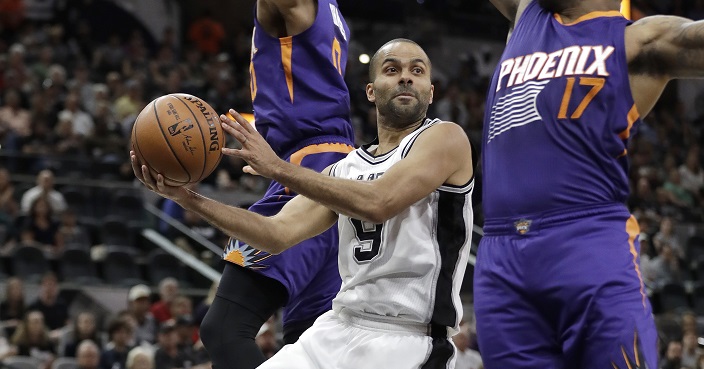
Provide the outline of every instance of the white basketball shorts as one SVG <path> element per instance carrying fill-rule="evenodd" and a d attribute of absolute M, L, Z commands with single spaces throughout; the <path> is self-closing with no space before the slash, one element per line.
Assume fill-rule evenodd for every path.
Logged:
<path fill-rule="evenodd" d="M 455 347 L 447 337 L 432 337 L 425 332 L 421 332 L 417 329 L 395 329 L 398 325 L 365 321 L 359 318 L 349 319 L 331 311 L 319 317 L 311 327 L 303 333 L 296 343 L 284 346 L 277 354 L 258 367 L 258 369 L 359 369 L 368 368 L 391 369 L 455 369 Z"/>

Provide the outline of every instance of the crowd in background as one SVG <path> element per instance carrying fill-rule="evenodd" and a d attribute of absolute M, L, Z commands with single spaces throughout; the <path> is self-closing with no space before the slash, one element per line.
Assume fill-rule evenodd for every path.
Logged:
<path fill-rule="evenodd" d="M 0 151 L 5 168 L 0 169 L 0 223 L 12 229 L 2 241 L 8 251 L 14 244 L 33 242 L 47 252 L 59 254 L 64 245 L 81 236 L 76 219 L 80 218 L 53 186 L 54 177 L 87 176 L 55 163 L 58 157 L 76 157 L 115 166 L 115 171 L 101 174 L 103 180 L 130 182 L 134 180 L 127 158 L 131 128 L 137 115 L 154 97 L 177 92 L 193 94 L 206 100 L 219 112 L 232 107 L 243 112 L 251 112 L 248 69 L 251 35 L 245 29 L 228 35 L 219 21 L 206 11 L 186 25 L 182 36 L 167 27 L 154 43 L 142 30 L 111 34 L 103 40 L 92 38 L 94 25 L 80 20 L 81 6 L 65 2 L 64 8 L 43 12 L 20 0 L 0 0 Z M 208 303 L 195 310 L 185 296 L 162 293 L 155 311 L 148 286 L 133 287 L 128 296 L 128 310 L 101 323 L 88 311 L 69 317 L 66 302 L 57 300 L 57 276 L 50 274 L 43 277 L 37 302 L 23 301 L 22 280 L 8 278 L 5 298 L 0 308 L 4 331 L 3 358 L 17 354 L 36 357 L 49 364 L 55 357 L 77 357 L 79 362 L 98 362 L 93 366 L 81 364 L 80 368 L 150 368 L 135 364 L 146 350 L 156 350 L 156 355 L 146 355 L 157 369 L 179 367 L 174 360 L 189 361 L 192 365 L 208 363 L 197 337 L 197 321 Z M 644 120 L 630 146 L 632 196 L 627 203 L 641 225 L 641 271 L 652 298 L 665 285 L 704 282 L 704 270 L 694 250 L 704 249 L 704 158 L 703 141 L 704 115 L 696 118 L 677 101 L 677 88 L 670 88 L 651 114 Z M 459 123 L 477 146 L 481 139 L 485 92 L 490 78 L 478 69 L 479 60 L 470 54 L 455 71 L 443 71 L 448 78 L 435 81 L 435 96 L 428 115 Z M 704 335 L 701 317 L 684 308 L 672 311 L 655 309 L 670 332 L 661 334 L 662 368 L 704 369 L 704 359 L 696 338 Z M 365 73 L 347 75 L 358 145 L 372 140 L 376 133 L 376 111 L 364 94 Z M 242 173 L 243 162 L 229 156 L 203 185 L 219 189 L 262 190 L 266 182 Z M 697 19 L 704 18 L 704 0 L 634 0 L 638 14 L 675 14 Z M 270 355 L 277 350 L 275 323 L 270 321 L 262 330 L 257 340 Z M 192 214 L 181 214 L 193 227 L 217 240 L 215 231 Z M 16 173 L 37 175 L 37 185 L 17 192 Z M 459 342 L 462 346 L 477 349 L 470 324 L 464 327 Z M 162 224 L 159 229 L 171 238 L 173 230 Z M 476 204 L 477 222 L 481 224 L 481 204 Z M 475 193 L 475 202 L 479 203 L 481 187 Z M 371 51 L 380 45 L 364 45 Z"/>

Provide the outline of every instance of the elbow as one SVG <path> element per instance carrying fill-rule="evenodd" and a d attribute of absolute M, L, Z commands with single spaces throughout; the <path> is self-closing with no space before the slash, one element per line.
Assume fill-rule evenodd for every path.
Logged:
<path fill-rule="evenodd" d="M 291 247 L 290 243 L 278 238 L 275 238 L 264 247 L 261 250 L 273 255 L 279 255 L 284 251 Z"/>
<path fill-rule="evenodd" d="M 382 210 L 371 212 L 370 212 L 364 216 L 364 220 L 370 222 L 374 224 L 381 224 L 383 223 L 391 217 L 387 216 L 386 216 Z"/>
<path fill-rule="evenodd" d="M 370 201 L 368 206 L 366 207 L 361 215 L 362 215 L 363 220 L 376 224 L 381 224 L 396 215 L 389 201 L 385 201 L 381 199 L 373 201 Z"/>

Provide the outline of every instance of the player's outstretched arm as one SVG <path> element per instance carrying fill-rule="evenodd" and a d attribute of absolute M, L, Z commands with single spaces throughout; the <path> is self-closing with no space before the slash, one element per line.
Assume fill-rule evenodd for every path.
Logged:
<path fill-rule="evenodd" d="M 231 111 L 237 122 L 222 116 L 224 130 L 229 133 L 242 143 L 243 149 L 222 149 L 225 154 L 238 156 L 247 161 L 260 175 L 273 179 L 299 193 L 324 205 L 334 211 L 358 219 L 377 223 L 381 223 L 394 216 L 429 194 L 445 183 L 456 185 L 464 185 L 472 178 L 473 172 L 471 149 L 467 136 L 459 126 L 453 123 L 443 123 L 429 128 L 417 138 L 406 158 L 400 161 L 377 179 L 372 181 L 361 181 L 335 178 L 286 162 L 278 158 L 257 131 L 235 112 Z"/>
<path fill-rule="evenodd" d="M 263 216 L 247 210 L 227 205 L 208 198 L 181 187 L 173 187 L 165 185 L 163 176 L 159 174 L 156 179 L 151 176 L 147 167 L 139 163 L 135 155 L 131 153 L 132 166 L 135 174 L 148 188 L 162 196 L 172 199 L 184 208 L 195 212 L 228 235 L 244 242 L 257 249 L 273 254 L 277 254 L 307 239 L 317 235 L 329 229 L 337 220 L 337 214 L 320 204 L 302 196 L 297 196 L 286 204 L 279 213 L 271 217 Z"/>
<path fill-rule="evenodd" d="M 270 34 L 274 35 L 275 29 L 278 37 L 291 36 L 302 32 L 310 27 L 315 20 L 317 12 L 317 0 L 257 0 L 257 19 Z M 285 30 L 281 29 L 281 22 L 282 18 L 285 24 Z"/>
<path fill-rule="evenodd" d="M 509 20 L 511 24 L 511 29 L 515 25 L 526 6 L 533 0 L 490 0 L 491 3 Z"/>
<path fill-rule="evenodd" d="M 516 16 L 520 0 L 489 0 L 509 21 L 513 22 Z"/>
<path fill-rule="evenodd" d="M 689 19 L 673 16 L 652 16 L 641 19 L 628 28 L 626 33 L 627 51 L 629 55 L 630 64 L 636 71 L 657 77 L 663 77 L 668 79 L 681 78 L 693 78 L 704 77 L 704 21 L 693 21 Z"/>

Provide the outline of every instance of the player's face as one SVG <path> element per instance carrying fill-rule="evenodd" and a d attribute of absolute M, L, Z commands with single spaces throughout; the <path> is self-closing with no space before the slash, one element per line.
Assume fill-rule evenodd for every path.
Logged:
<path fill-rule="evenodd" d="M 399 128 L 403 128 L 419 121 L 425 117 L 429 105 L 432 101 L 433 93 L 433 87 L 431 82 L 430 63 L 426 54 L 419 46 L 411 43 L 401 42 L 388 45 L 380 51 L 380 58 L 376 66 L 377 70 L 375 80 L 367 86 L 368 99 L 376 104 L 379 116 L 384 118 L 384 122 L 388 125 Z"/>

